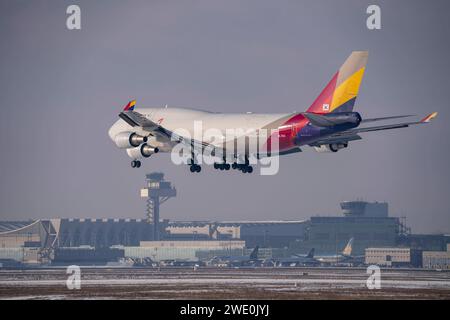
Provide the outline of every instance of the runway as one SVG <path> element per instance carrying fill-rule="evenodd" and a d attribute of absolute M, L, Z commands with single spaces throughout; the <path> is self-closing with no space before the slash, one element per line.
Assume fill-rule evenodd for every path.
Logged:
<path fill-rule="evenodd" d="M 81 290 L 69 290 L 66 285 L 68 276 L 65 268 L 59 268 L 20 270 L 0 270 L 0 299 L 406 299 L 450 299 L 450 272 L 438 271 L 395 269 L 381 269 L 381 289 L 368 289 L 366 283 L 368 276 L 364 268 L 257 268 L 235 269 L 200 268 L 196 270 L 189 268 L 167 268 L 155 269 L 133 268 L 103 268 L 81 267 Z"/>

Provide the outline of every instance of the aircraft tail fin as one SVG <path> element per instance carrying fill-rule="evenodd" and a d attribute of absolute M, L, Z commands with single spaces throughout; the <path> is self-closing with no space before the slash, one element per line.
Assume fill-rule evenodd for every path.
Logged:
<path fill-rule="evenodd" d="M 351 54 L 326 86 L 307 111 L 313 113 L 324 113 L 347 112 L 353 111 L 355 103 L 363 77 L 368 58 L 368 51 L 354 51 Z"/>
<path fill-rule="evenodd" d="M 259 246 L 256 246 L 253 250 L 250 255 L 250 259 L 253 260 L 257 260 L 258 258 L 258 256 Z"/>
<path fill-rule="evenodd" d="M 312 248 L 311 249 L 308 253 L 306 257 L 307 258 L 314 258 L 314 254 L 315 250 L 316 249 Z"/>
<path fill-rule="evenodd" d="M 342 252 L 342 255 L 347 256 L 351 256 L 352 252 L 352 247 L 354 239 L 355 238 L 351 238 L 348 242 L 346 246 Z"/>

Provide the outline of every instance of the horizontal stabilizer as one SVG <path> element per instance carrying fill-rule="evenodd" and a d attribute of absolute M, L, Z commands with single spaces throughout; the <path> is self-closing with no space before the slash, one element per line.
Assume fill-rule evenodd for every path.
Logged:
<path fill-rule="evenodd" d="M 348 134 L 358 134 L 363 132 L 367 132 L 385 130 L 386 130 L 409 127 L 408 126 L 428 123 L 437 116 L 437 112 L 433 112 L 421 120 L 419 121 L 408 122 L 393 124 L 377 126 L 369 127 L 360 127 L 344 131 L 330 136 L 331 137 Z"/>
<path fill-rule="evenodd" d="M 391 116 L 387 117 L 373 118 L 364 119 L 360 122 L 363 123 L 379 121 L 395 119 L 408 117 L 415 116 L 413 115 L 401 115 L 399 116 Z"/>
<path fill-rule="evenodd" d="M 341 124 L 348 122 L 346 118 L 332 118 L 322 115 L 313 113 L 305 112 L 301 114 L 306 117 L 313 125 L 320 127 L 330 127 Z"/>

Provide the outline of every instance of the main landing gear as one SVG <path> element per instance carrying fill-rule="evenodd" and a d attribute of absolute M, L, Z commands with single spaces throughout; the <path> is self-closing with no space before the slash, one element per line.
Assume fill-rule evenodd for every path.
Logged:
<path fill-rule="evenodd" d="M 141 162 L 138 160 L 133 160 L 131 163 L 131 167 L 134 168 L 139 168 L 141 166 Z"/>
<path fill-rule="evenodd" d="M 253 171 L 253 167 L 247 164 L 241 164 L 233 163 L 233 169 L 235 169 L 239 170 L 243 173 L 252 173 Z"/>
<path fill-rule="evenodd" d="M 214 163 L 214 169 L 223 171 L 224 170 L 228 171 L 231 167 L 234 170 L 239 170 L 243 173 L 252 173 L 253 171 L 253 167 L 249 165 L 249 163 L 248 159 L 246 159 L 245 164 L 239 164 L 235 162 L 231 165 L 225 162 L 225 161 L 222 163 Z"/>
<path fill-rule="evenodd" d="M 197 164 L 196 163 L 196 158 L 194 153 L 192 153 L 189 165 L 190 167 L 190 172 L 193 173 L 197 173 L 201 172 L 201 166 Z"/>
<path fill-rule="evenodd" d="M 214 169 L 223 171 L 224 170 L 229 171 L 231 167 L 230 164 L 226 163 L 214 163 Z"/>
<path fill-rule="evenodd" d="M 201 166 L 196 164 L 190 164 L 190 172 L 194 173 L 194 172 L 198 173 L 201 172 Z"/>

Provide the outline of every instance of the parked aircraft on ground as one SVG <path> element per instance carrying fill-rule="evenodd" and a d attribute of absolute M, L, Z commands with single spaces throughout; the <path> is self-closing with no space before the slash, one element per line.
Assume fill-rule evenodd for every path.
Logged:
<path fill-rule="evenodd" d="M 362 264 L 364 261 L 364 255 L 353 255 L 353 246 L 354 238 L 351 238 L 345 247 L 342 252 L 335 255 L 325 255 L 316 257 L 317 261 L 323 264 Z"/>
<path fill-rule="evenodd" d="M 253 266 L 259 263 L 260 262 L 258 258 L 258 256 L 259 246 L 256 246 L 253 250 L 249 256 L 217 256 L 211 259 L 208 263 L 208 265 L 220 265 L 237 267 L 238 266 Z"/>
<path fill-rule="evenodd" d="M 283 267 L 284 266 L 294 267 L 301 266 L 314 266 L 320 264 L 318 260 L 314 258 L 314 253 L 315 249 L 313 248 L 312 248 L 307 255 L 293 255 L 292 257 L 286 258 L 281 258 L 271 259 L 270 263 L 271 262 L 273 266 Z"/>

